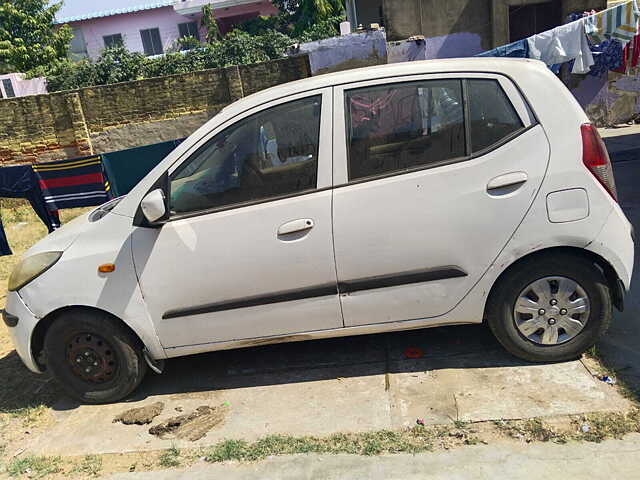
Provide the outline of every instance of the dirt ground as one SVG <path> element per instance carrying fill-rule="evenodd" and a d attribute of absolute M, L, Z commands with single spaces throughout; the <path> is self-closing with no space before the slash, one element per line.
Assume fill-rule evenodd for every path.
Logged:
<path fill-rule="evenodd" d="M 60 397 L 60 393 L 53 382 L 47 377 L 32 374 L 23 365 L 14 350 L 4 323 L 0 323 L 0 459 L 3 451 L 12 451 L 11 445 L 20 445 L 21 440 L 46 427 L 50 420 L 47 408 Z M 5 304 L 8 278 L 14 266 L 26 250 L 47 234 L 47 230 L 26 201 L 9 199 L 2 199 L 0 205 L 0 213 L 5 231 L 14 255 L 0 257 L 0 310 Z M 67 222 L 89 209 L 73 209 L 61 211 L 61 222 Z"/>

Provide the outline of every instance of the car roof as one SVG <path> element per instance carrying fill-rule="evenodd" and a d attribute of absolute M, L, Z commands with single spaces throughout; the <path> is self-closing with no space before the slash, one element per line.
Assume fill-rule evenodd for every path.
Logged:
<path fill-rule="evenodd" d="M 406 62 L 361 68 L 326 74 L 294 81 L 271 87 L 243 98 L 224 108 L 218 115 L 232 117 L 249 109 L 274 100 L 303 92 L 335 86 L 379 79 L 425 74 L 466 72 L 471 73 L 495 73 L 504 74 L 512 77 L 524 74 L 531 69 L 546 69 L 545 64 L 537 60 L 514 58 L 473 57 L 469 58 L 460 58 Z"/>

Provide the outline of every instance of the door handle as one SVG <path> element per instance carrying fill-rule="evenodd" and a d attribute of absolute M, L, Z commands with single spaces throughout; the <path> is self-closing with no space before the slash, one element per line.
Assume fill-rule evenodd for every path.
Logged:
<path fill-rule="evenodd" d="M 314 223 L 312 219 L 299 219 L 288 222 L 280 226 L 277 232 L 278 236 L 287 235 L 295 233 L 312 229 L 314 227 Z"/>
<path fill-rule="evenodd" d="M 528 180 L 528 176 L 525 172 L 519 171 L 521 172 L 513 172 L 498 176 L 489 181 L 487 185 L 487 190 L 490 191 L 508 187 L 512 187 L 523 184 Z"/>

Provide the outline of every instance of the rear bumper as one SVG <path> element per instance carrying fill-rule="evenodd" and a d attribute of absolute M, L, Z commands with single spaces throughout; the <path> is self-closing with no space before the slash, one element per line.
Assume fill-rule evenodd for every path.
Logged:
<path fill-rule="evenodd" d="M 632 226 L 618 205 L 616 205 L 610 214 L 604 226 L 599 234 L 594 241 L 585 248 L 597 254 L 606 260 L 614 269 L 623 285 L 625 291 L 629 292 L 633 271 L 635 250 L 633 237 L 634 233 Z"/>
<path fill-rule="evenodd" d="M 5 322 L 9 335 L 18 354 L 27 368 L 35 373 L 43 373 L 32 354 L 31 346 L 32 332 L 39 320 L 29 309 L 25 304 L 17 292 L 8 292 L 6 307 L 6 318 Z"/>

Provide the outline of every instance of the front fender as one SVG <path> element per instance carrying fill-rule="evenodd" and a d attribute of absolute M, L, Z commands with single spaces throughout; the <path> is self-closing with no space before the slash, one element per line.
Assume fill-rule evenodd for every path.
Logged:
<path fill-rule="evenodd" d="M 120 319 L 136 333 L 154 358 L 161 359 L 166 356 L 157 336 L 138 283 L 132 258 L 131 233 L 133 228 L 131 218 L 109 213 L 102 219 L 92 224 L 63 254 L 60 260 L 49 270 L 20 290 L 20 295 L 29 309 L 39 318 L 44 318 L 61 309 L 76 306 L 95 308 L 105 311 Z M 113 263 L 116 267 L 113 273 L 98 273 L 98 267 L 106 263 Z"/>

